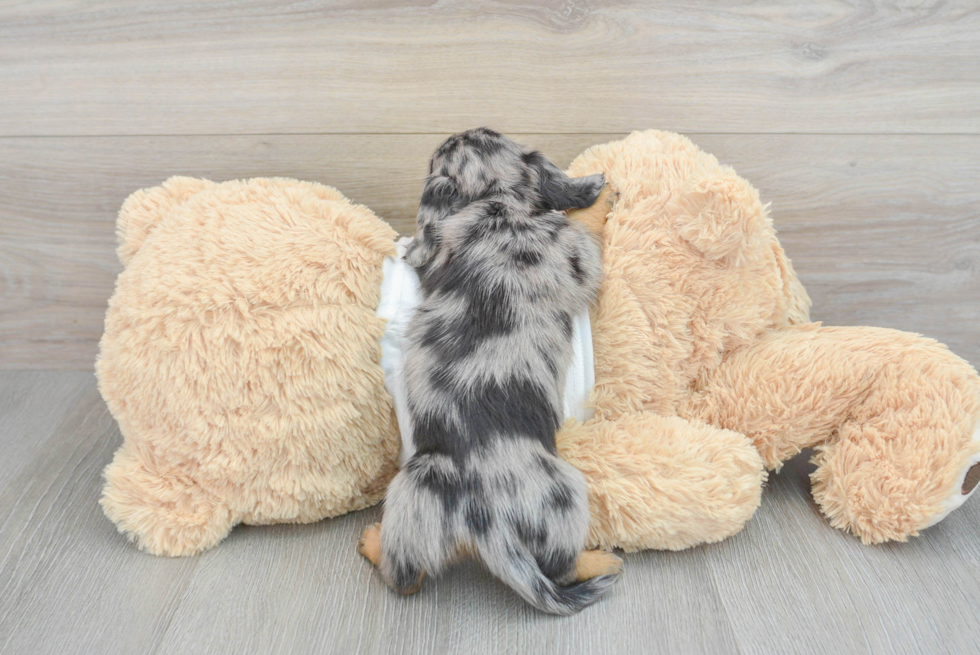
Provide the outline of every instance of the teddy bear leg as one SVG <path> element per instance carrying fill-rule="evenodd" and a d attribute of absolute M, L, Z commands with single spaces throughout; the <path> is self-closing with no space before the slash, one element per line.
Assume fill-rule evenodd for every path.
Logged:
<path fill-rule="evenodd" d="M 768 467 L 779 469 L 781 462 L 811 446 L 818 469 L 811 475 L 813 497 L 834 526 L 851 532 L 866 542 L 903 541 L 931 525 L 962 504 L 976 486 L 980 448 L 977 431 L 980 420 L 980 377 L 967 363 L 933 340 L 894 330 L 865 327 L 823 327 L 811 324 L 771 333 L 757 343 L 733 353 L 704 381 L 683 414 L 745 433 L 755 443 Z"/>
<path fill-rule="evenodd" d="M 584 424 L 570 420 L 556 436 L 558 455 L 583 472 L 588 484 L 591 523 L 587 546 L 605 549 L 620 548 L 627 551 L 651 548 L 656 549 L 679 550 L 703 543 L 717 542 L 739 532 L 759 505 L 766 474 L 758 452 L 744 435 L 695 421 L 643 412 L 623 415 L 614 420 L 593 419 Z"/>
<path fill-rule="evenodd" d="M 954 478 L 955 482 L 952 491 L 948 496 L 941 509 L 935 516 L 927 521 L 920 529 L 928 528 L 940 522 L 956 509 L 963 505 L 974 493 L 980 484 L 980 419 L 973 434 L 971 444 L 975 452 L 967 458 L 966 462 Z"/>
<path fill-rule="evenodd" d="M 946 448 L 932 449 L 928 444 L 948 428 L 919 423 L 915 408 L 907 408 L 909 414 L 888 416 L 888 422 L 905 422 L 903 429 L 899 435 L 890 434 L 881 420 L 849 421 L 840 429 L 839 438 L 817 447 L 812 460 L 818 467 L 811 476 L 814 498 L 834 527 L 847 530 L 869 545 L 889 541 L 903 541 L 940 522 L 963 504 L 975 492 L 980 475 L 980 425 L 973 430 L 972 439 L 950 451 Z"/>
<path fill-rule="evenodd" d="M 116 453 L 112 461 L 104 471 L 105 484 L 100 502 L 107 517 L 115 523 L 118 529 L 141 549 L 158 556 L 187 556 L 197 554 L 215 545 L 227 536 L 236 521 L 229 507 L 202 488 L 176 467 L 158 465 L 150 455 L 138 452 L 130 443 L 126 443 Z"/>

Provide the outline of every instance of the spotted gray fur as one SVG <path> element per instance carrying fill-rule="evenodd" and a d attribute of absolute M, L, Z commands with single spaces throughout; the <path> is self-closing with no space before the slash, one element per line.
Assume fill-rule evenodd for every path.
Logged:
<path fill-rule="evenodd" d="M 602 274 L 600 245 L 578 222 L 571 222 L 561 210 L 592 205 L 605 183 L 601 175 L 570 179 L 541 155 L 483 127 L 450 137 L 432 156 L 418 214 L 418 232 L 405 258 L 419 273 L 423 299 L 408 328 L 405 371 L 414 453 L 389 487 L 381 529 L 381 570 L 386 582 L 399 591 L 415 588 L 423 572 L 434 576 L 461 550 L 478 556 L 494 574 L 536 607 L 555 614 L 573 614 L 598 598 L 618 577 L 608 574 L 571 586 L 576 559 L 584 546 L 589 521 L 586 482 L 580 472 L 555 456 L 555 433 L 562 418 L 564 379 L 571 358 L 571 317 L 587 309 L 596 297 Z"/>

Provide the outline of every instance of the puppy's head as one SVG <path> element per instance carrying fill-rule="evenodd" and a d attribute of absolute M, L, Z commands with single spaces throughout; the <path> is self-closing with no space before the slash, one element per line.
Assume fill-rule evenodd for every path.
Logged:
<path fill-rule="evenodd" d="M 487 128 L 476 128 L 449 137 L 435 152 L 429 162 L 429 174 L 426 179 L 417 217 L 418 233 L 406 257 L 409 263 L 416 267 L 424 266 L 434 255 L 440 246 L 441 223 L 471 203 L 485 199 L 507 197 L 511 203 L 528 207 L 530 214 L 590 206 L 595 202 L 605 182 L 601 174 L 571 179 L 540 153 L 521 146 L 507 137 Z"/>

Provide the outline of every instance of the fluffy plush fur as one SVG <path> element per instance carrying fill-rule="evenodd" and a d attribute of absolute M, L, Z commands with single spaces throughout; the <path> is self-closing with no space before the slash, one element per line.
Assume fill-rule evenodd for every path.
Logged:
<path fill-rule="evenodd" d="M 107 469 L 102 505 L 108 517 L 142 548 L 157 554 L 190 555 L 216 544 L 238 523 L 309 522 L 378 503 L 395 469 L 399 442 L 391 404 L 378 363 L 383 322 L 376 317 L 383 257 L 395 254 L 395 232 L 364 207 L 353 205 L 335 190 L 316 184 L 284 180 L 215 183 L 187 178 L 171 178 L 163 186 L 134 194 L 124 203 L 118 220 L 119 256 L 125 266 L 110 302 L 96 370 L 100 388 L 126 439 Z"/>
<path fill-rule="evenodd" d="M 590 149 L 568 171 L 574 177 L 601 173 L 620 196 L 613 211 L 571 212 L 602 231 L 604 280 L 592 321 L 596 368 L 595 418 L 586 424 L 568 422 L 557 435 L 558 455 L 586 475 L 591 521 L 588 543 L 605 547 L 677 549 L 725 538 L 741 529 L 758 505 L 766 471 L 808 446 L 815 451 L 814 495 L 830 522 L 869 543 L 910 538 L 939 518 L 977 485 L 975 463 L 980 451 L 980 378 L 969 365 L 932 340 L 896 331 L 861 327 L 826 327 L 808 322 L 809 301 L 780 245 L 758 194 L 749 184 L 679 135 L 650 131 Z M 186 555 L 214 545 L 238 522 L 311 521 L 378 502 L 395 469 L 399 437 L 381 373 L 377 306 L 383 256 L 394 253 L 392 230 L 372 214 L 325 187 L 280 179 L 225 183 L 177 179 L 129 198 L 119 215 L 120 255 L 125 265 L 109 307 L 97 370 L 101 389 L 125 439 L 107 471 L 103 505 L 108 516 L 141 547 L 155 554 Z"/>
<path fill-rule="evenodd" d="M 757 455 L 773 470 L 805 448 L 814 447 L 813 494 L 834 527 L 848 530 L 867 543 L 906 539 L 932 523 L 949 501 L 964 494 L 967 471 L 975 466 L 980 448 L 980 380 L 974 368 L 934 341 L 899 331 L 865 327 L 825 327 L 808 321 L 809 300 L 779 243 L 766 209 L 751 185 L 679 135 L 643 131 L 584 152 L 569 166 L 571 176 L 602 172 L 620 196 L 603 232 L 605 277 L 593 325 L 596 364 L 595 421 L 584 427 L 596 447 L 602 434 L 619 434 L 622 440 L 607 453 L 598 447 L 587 455 L 602 470 L 624 448 L 635 448 L 623 427 L 636 424 L 638 412 L 685 419 L 690 437 L 678 450 L 664 443 L 642 445 L 676 458 L 684 451 L 731 444 L 736 469 Z M 662 476 L 647 467 L 637 481 L 621 479 L 635 468 L 610 471 L 611 476 L 589 476 L 593 503 L 591 543 L 634 547 L 684 547 L 725 536 L 735 507 L 749 508 L 753 482 L 739 475 L 724 496 L 716 489 L 702 500 L 690 499 L 691 464 Z M 700 439 L 705 424 L 747 436 L 756 455 L 734 447 L 728 435 Z M 582 451 L 565 451 L 559 434 L 559 452 L 578 466 Z M 645 539 L 638 531 L 667 523 L 676 534 L 651 531 Z M 726 517 L 717 523 L 700 524 L 701 516 Z M 697 453 L 690 463 L 705 461 L 705 453 Z"/>
<path fill-rule="evenodd" d="M 598 292 L 602 271 L 599 241 L 579 222 L 570 222 L 562 210 L 593 205 L 604 183 L 601 174 L 572 180 L 543 157 L 483 127 L 450 137 L 432 156 L 418 215 L 418 231 L 405 259 L 418 270 L 423 298 L 409 326 L 405 376 L 412 431 L 411 456 L 388 488 L 381 530 L 381 571 L 388 585 L 401 592 L 417 590 L 423 573 L 436 574 L 462 551 L 477 555 L 491 571 L 537 608 L 555 614 L 572 614 L 598 599 L 617 577 L 605 574 L 573 585 L 576 561 L 584 548 L 589 522 L 586 482 L 581 473 L 555 455 L 555 433 L 561 423 L 564 379 L 571 357 L 572 316 L 588 309 Z"/>

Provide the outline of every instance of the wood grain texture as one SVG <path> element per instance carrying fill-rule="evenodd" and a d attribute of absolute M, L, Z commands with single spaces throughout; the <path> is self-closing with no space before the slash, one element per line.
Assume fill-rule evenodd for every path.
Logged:
<path fill-rule="evenodd" d="M 80 396 L 93 380 L 93 375 L 88 372 L 61 373 L 40 371 L 11 375 L 0 375 L 0 460 L 0 491 L 19 471 L 18 467 L 30 460 L 30 456 L 42 446 L 76 403 Z"/>
<path fill-rule="evenodd" d="M 102 513 L 97 501 L 102 487 L 101 473 L 120 441 L 117 427 L 97 392 L 93 376 L 88 376 L 80 386 L 79 398 L 55 431 L 33 452 L 18 457 L 20 474 L 0 490 L 0 630 L 0 653 L 144 653 L 144 644 L 160 642 L 198 560 L 154 559 L 140 553 L 120 536 Z M 1 379 L 16 380 L 27 373 L 6 373 Z"/>
<path fill-rule="evenodd" d="M 769 1 L 659 2 L 552 0 L 429 3 L 410 0 L 308 2 L 261 0 L 183 4 L 113 0 L 65 3 L 52 0 L 0 6 L 0 135 L 49 135 L 445 132 L 486 124 L 508 132 L 621 132 L 653 125 L 684 132 L 849 132 L 980 133 L 980 7 L 969 1 L 939 2 L 812 0 L 801 4 Z"/>
<path fill-rule="evenodd" d="M 606 598 L 577 616 L 563 619 L 538 614 L 473 562 L 457 566 L 409 599 L 393 595 L 354 547 L 361 529 L 380 515 L 377 508 L 314 524 L 236 528 L 221 545 L 196 558 L 162 559 L 140 553 L 119 534 L 99 510 L 100 474 L 121 439 L 90 377 L 69 373 L 0 372 L 0 390 L 45 385 L 77 400 L 33 450 L 16 452 L 11 466 L 20 472 L 0 489 L 0 654 L 189 653 L 468 653 L 828 653 L 972 653 L 980 636 L 974 606 L 980 591 L 980 550 L 975 527 L 980 518 L 980 502 L 974 500 L 910 543 L 868 547 L 828 526 L 809 497 L 809 464 L 798 458 L 770 480 L 761 508 L 743 532 L 719 544 L 677 552 L 646 552 L 626 556 L 623 580 Z M 0 434 L 3 438 L 44 421 L 42 408 L 11 413 Z"/>
<path fill-rule="evenodd" d="M 969 503 L 941 523 L 908 542 L 865 548 L 857 539 L 829 528 L 809 494 L 809 474 L 813 469 L 804 455 L 790 462 L 781 474 L 772 476 L 760 510 L 739 537 L 718 544 L 716 557 L 709 562 L 722 601 L 730 616 L 739 616 L 733 628 L 743 653 L 819 652 L 864 653 L 963 653 L 976 651 L 977 632 L 974 607 L 978 586 L 975 522 L 980 515 L 980 503 Z"/>
<path fill-rule="evenodd" d="M 27 138 L 0 139 L 0 283 L 0 368 L 90 369 L 95 356 L 107 300 L 120 267 L 115 256 L 114 219 L 120 204 L 133 189 L 157 184 L 175 173 L 218 180 L 277 175 L 320 181 L 337 187 L 355 201 L 369 206 L 403 232 L 411 232 L 427 156 L 445 135 L 312 135 L 304 136 Z M 940 340 L 976 365 L 980 357 L 980 136 L 703 135 L 693 140 L 755 184 L 770 207 L 783 244 L 814 301 L 813 318 L 832 324 L 869 324 L 925 333 Z M 518 134 L 516 138 L 540 148 L 563 166 L 587 146 L 614 138 L 598 134 L 564 135 Z"/>

